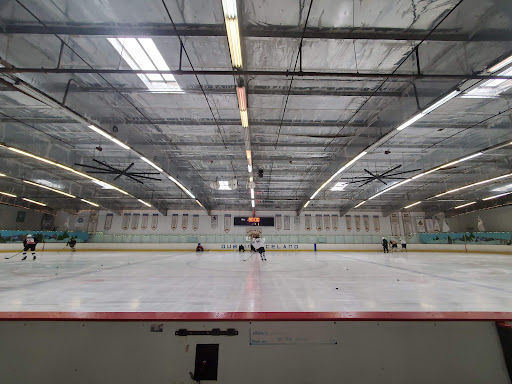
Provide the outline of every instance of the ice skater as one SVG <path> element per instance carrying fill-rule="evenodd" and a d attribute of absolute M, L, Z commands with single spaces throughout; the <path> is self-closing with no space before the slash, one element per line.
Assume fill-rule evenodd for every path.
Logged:
<path fill-rule="evenodd" d="M 259 252 L 261 260 L 266 261 L 264 243 L 264 239 L 260 238 L 261 237 L 256 237 L 253 242 L 253 246 L 256 251 Z"/>
<path fill-rule="evenodd" d="M 33 260 L 36 260 L 35 248 L 38 242 L 37 238 L 35 238 L 30 234 L 28 234 L 23 242 L 24 247 L 23 252 L 23 256 L 22 260 L 26 260 L 27 256 L 26 251 L 30 250 L 33 257 Z"/>
<path fill-rule="evenodd" d="M 388 241 L 383 237 L 382 238 L 382 242 L 383 252 L 385 253 L 389 253 L 388 245 Z"/>
<path fill-rule="evenodd" d="M 396 241 L 392 240 L 390 240 L 391 246 L 391 251 L 392 253 L 396 251 L 397 253 L 398 251 L 398 245 Z"/>
<path fill-rule="evenodd" d="M 68 241 L 67 246 L 69 246 L 71 248 L 72 252 L 75 252 L 76 251 L 75 246 L 77 242 L 75 238 L 74 237 L 72 238 Z"/>
<path fill-rule="evenodd" d="M 199 242 L 196 248 L 196 252 L 203 252 L 204 250 L 204 249 L 201 245 Z"/>
<path fill-rule="evenodd" d="M 245 252 L 245 249 L 242 243 L 239 247 L 238 251 L 241 252 Z"/>
<path fill-rule="evenodd" d="M 407 252 L 407 247 L 406 238 L 404 237 L 403 236 L 400 240 L 401 245 L 401 249 L 400 252 L 405 252 L 403 251 Z"/>

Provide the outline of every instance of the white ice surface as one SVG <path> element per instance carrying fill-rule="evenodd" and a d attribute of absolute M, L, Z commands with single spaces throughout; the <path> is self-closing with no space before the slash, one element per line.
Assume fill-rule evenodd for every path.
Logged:
<path fill-rule="evenodd" d="M 307 312 L 342 311 L 512 311 L 512 256 L 483 254 L 410 252 L 385 255 L 378 252 L 267 252 L 267 261 L 263 263 L 256 254 L 246 262 L 242 261 L 251 252 L 207 252 L 198 254 L 191 252 L 125 252 L 104 251 L 100 252 L 38 252 L 38 260 L 20 261 L 21 255 L 9 260 L 2 259 L 0 269 L 0 311 L 40 311 L 183 312 Z"/>

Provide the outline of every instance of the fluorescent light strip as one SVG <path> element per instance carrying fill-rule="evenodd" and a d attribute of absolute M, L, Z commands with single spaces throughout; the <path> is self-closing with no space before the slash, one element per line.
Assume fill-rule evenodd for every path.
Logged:
<path fill-rule="evenodd" d="M 205 207 L 200 203 L 200 201 L 196 199 L 197 200 L 195 200 L 197 204 L 203 208 Z"/>
<path fill-rule="evenodd" d="M 417 201 L 419 202 L 416 202 L 407 206 L 404 207 L 404 209 L 407 209 L 416 205 L 420 204 L 422 201 Z"/>
<path fill-rule="evenodd" d="M 357 208 L 363 205 L 363 203 L 364 205 L 366 201 L 367 200 L 363 201 L 357 204 L 354 208 Z"/>
<path fill-rule="evenodd" d="M 36 204 L 42 206 L 46 206 L 46 204 L 32 200 L 27 198 L 23 198 L 23 200 Z"/>
<path fill-rule="evenodd" d="M 492 196 L 485 198 L 481 199 L 485 201 L 493 199 L 504 196 L 511 194 L 512 194 L 512 192 L 506 192 L 508 193 L 504 193 Z"/>
<path fill-rule="evenodd" d="M 252 165 L 248 164 L 248 172 L 251 173 L 252 171 Z"/>
<path fill-rule="evenodd" d="M 237 17 L 237 13 L 236 0 L 222 0 L 222 4 L 225 17 L 231 18 L 235 18 Z"/>
<path fill-rule="evenodd" d="M 411 125 L 415 122 L 420 119 L 424 116 L 441 106 L 461 93 L 458 89 L 450 93 L 441 99 L 425 109 L 414 116 L 398 127 L 397 126 L 397 130 L 400 131 Z"/>
<path fill-rule="evenodd" d="M 228 41 L 229 45 L 232 62 L 233 67 L 238 68 L 242 67 L 242 60 L 241 51 L 240 38 L 238 24 L 238 18 L 225 17 L 225 21 L 226 25 Z"/>
<path fill-rule="evenodd" d="M 248 126 L 248 119 L 247 110 L 242 110 L 240 111 L 241 117 L 242 127 L 247 128 Z"/>
<path fill-rule="evenodd" d="M 303 208 L 306 208 L 310 203 L 310 201 L 307 201 L 304 206 Z"/>
<path fill-rule="evenodd" d="M 145 205 L 149 207 L 150 207 L 152 206 L 148 203 L 140 199 L 138 199 L 138 201 Z"/>
<path fill-rule="evenodd" d="M 2 173 L 0 173 L 0 177 L 6 177 L 6 175 Z"/>
<path fill-rule="evenodd" d="M 457 206 L 453 209 L 457 209 L 471 205 L 476 203 L 476 201 L 468 203 L 461 205 Z"/>
<path fill-rule="evenodd" d="M 82 201 L 93 206 L 98 207 L 99 207 L 99 204 L 97 204 L 93 202 L 89 201 L 85 199 L 79 199 Z"/>
<path fill-rule="evenodd" d="M 17 197 L 16 195 L 4 192 L 0 192 L 0 194 L 15 198 Z"/>
<path fill-rule="evenodd" d="M 255 200 L 251 200 L 251 204 L 254 209 L 255 206 Z"/>
<path fill-rule="evenodd" d="M 101 129 L 93 125 L 89 125 L 88 127 L 92 130 L 98 133 L 104 137 L 108 139 L 125 149 L 126 149 L 130 150 L 131 148 L 117 139 L 113 137 Z"/>
<path fill-rule="evenodd" d="M 246 96 L 245 87 L 238 87 L 236 88 L 239 106 L 239 109 L 242 111 L 247 109 Z"/>
<path fill-rule="evenodd" d="M 397 187 L 412 181 L 412 179 L 407 179 L 395 184 L 388 188 L 368 198 L 368 200 L 370 200 L 376 197 Z"/>
<path fill-rule="evenodd" d="M 249 161 L 253 158 L 252 157 L 251 150 L 246 150 L 246 156 Z"/>
<path fill-rule="evenodd" d="M 74 173 L 82 177 L 86 178 L 95 182 L 99 182 L 110 185 L 114 189 L 122 193 L 122 194 L 129 195 L 128 193 L 114 186 L 81 172 L 77 171 L 72 168 L 66 166 L 46 159 L 18 149 L 12 147 L 5 147 L 8 149 L 14 152 L 21 154 L 25 156 L 30 157 L 45 163 L 64 169 Z"/>
<path fill-rule="evenodd" d="M 25 183 L 41 188 L 49 190 L 63 195 L 71 198 L 75 198 L 77 197 L 73 195 L 50 187 L 48 187 L 44 185 L 38 184 L 30 181 L 24 180 Z"/>
<path fill-rule="evenodd" d="M 448 163 L 441 166 L 438 168 L 445 168 L 456 164 L 479 156 L 483 154 L 482 152 L 477 152 L 479 153 L 476 153 L 461 159 Z"/>
<path fill-rule="evenodd" d="M 193 199 L 195 199 L 195 197 L 191 192 L 190 193 L 186 187 L 185 187 L 179 182 L 174 178 L 172 176 L 168 176 L 168 178 L 172 181 L 181 189 L 188 195 Z"/>
<path fill-rule="evenodd" d="M 160 172 L 163 172 L 163 169 L 159 167 L 154 163 L 146 158 L 142 156 L 140 156 L 141 161 L 142 160 Z"/>
<path fill-rule="evenodd" d="M 250 192 L 251 190 L 251 199 L 254 199 L 254 193 L 255 195 L 254 188 L 251 188 Z"/>
<path fill-rule="evenodd" d="M 438 197 L 455 192 L 469 188 L 475 186 L 484 184 L 512 176 L 512 172 L 508 174 L 493 178 L 485 180 L 475 183 L 451 190 L 445 192 L 434 196 L 434 197 Z"/>
<path fill-rule="evenodd" d="M 440 166 L 426 172 L 416 175 L 412 177 L 412 180 L 422 177 L 426 175 L 434 172 L 442 168 L 442 166 Z"/>
<path fill-rule="evenodd" d="M 368 152 L 364 151 L 357 155 L 357 156 L 342 167 L 332 176 L 324 183 L 320 186 L 317 190 L 310 198 L 310 200 L 314 199 L 319 192 L 324 188 L 337 176 L 342 172 L 353 164 L 362 157 L 366 155 L 367 153 Z"/>
<path fill-rule="evenodd" d="M 495 72 L 512 63 L 512 56 L 509 56 L 509 57 L 500 62 L 489 69 L 488 70 L 489 73 L 491 73 Z"/>

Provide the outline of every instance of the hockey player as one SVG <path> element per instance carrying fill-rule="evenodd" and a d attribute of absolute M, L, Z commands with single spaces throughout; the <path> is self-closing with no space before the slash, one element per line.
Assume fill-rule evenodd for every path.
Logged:
<path fill-rule="evenodd" d="M 400 252 L 405 252 L 403 251 L 407 252 L 407 244 L 406 239 L 405 237 L 401 237 L 401 248 L 402 248 Z"/>
<path fill-rule="evenodd" d="M 37 238 L 35 238 L 30 234 L 28 234 L 23 242 L 24 247 L 23 252 L 23 256 L 22 260 L 26 260 L 27 256 L 26 253 L 29 249 L 30 250 L 33 257 L 33 260 L 36 260 L 35 248 L 38 242 Z"/>
<path fill-rule="evenodd" d="M 244 248 L 243 244 L 240 244 L 238 251 L 241 252 L 245 252 L 245 248 Z"/>
<path fill-rule="evenodd" d="M 256 237 L 253 242 L 253 245 L 255 249 L 259 252 L 261 260 L 266 261 L 264 244 L 264 240 L 259 237 Z"/>
<path fill-rule="evenodd" d="M 72 252 L 75 252 L 76 251 L 75 247 L 76 243 L 77 243 L 75 238 L 74 237 L 72 238 L 68 241 L 67 245 L 71 248 Z"/>
<path fill-rule="evenodd" d="M 382 244 L 384 253 L 389 253 L 388 245 L 388 241 L 383 237 L 382 238 Z"/>
<path fill-rule="evenodd" d="M 204 250 L 204 249 L 201 245 L 199 242 L 196 248 L 196 252 L 203 252 Z"/>

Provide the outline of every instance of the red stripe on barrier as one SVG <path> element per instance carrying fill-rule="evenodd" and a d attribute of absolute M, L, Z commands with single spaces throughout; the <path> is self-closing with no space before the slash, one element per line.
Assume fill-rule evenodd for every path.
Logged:
<path fill-rule="evenodd" d="M 495 321 L 512 320 L 512 312 L 182 312 L 57 312 L 0 312 L 0 321 L 26 321 L 30 320 L 45 321 Z"/>

